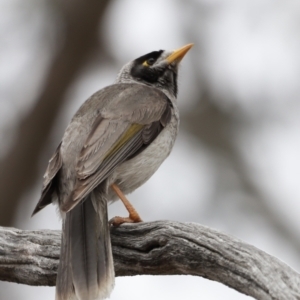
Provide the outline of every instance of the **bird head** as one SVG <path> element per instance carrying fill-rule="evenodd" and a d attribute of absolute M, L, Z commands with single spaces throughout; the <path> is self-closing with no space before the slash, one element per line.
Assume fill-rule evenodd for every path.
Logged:
<path fill-rule="evenodd" d="M 148 53 L 126 64 L 121 70 L 117 78 L 117 83 L 140 83 L 155 87 L 161 90 L 169 96 L 177 98 L 178 89 L 177 78 L 178 70 L 178 66 L 181 60 L 194 44 L 188 44 L 174 51 L 161 50 Z"/>

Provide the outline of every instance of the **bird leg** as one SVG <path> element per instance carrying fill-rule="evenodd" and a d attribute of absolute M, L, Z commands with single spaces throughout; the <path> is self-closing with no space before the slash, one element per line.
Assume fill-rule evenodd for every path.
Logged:
<path fill-rule="evenodd" d="M 121 217 L 117 216 L 112 218 L 109 222 L 110 225 L 113 226 L 118 226 L 124 223 L 135 223 L 142 222 L 142 220 L 139 215 L 135 209 L 117 185 L 115 183 L 111 185 L 111 187 L 123 203 L 125 207 L 129 213 L 129 217 Z"/>

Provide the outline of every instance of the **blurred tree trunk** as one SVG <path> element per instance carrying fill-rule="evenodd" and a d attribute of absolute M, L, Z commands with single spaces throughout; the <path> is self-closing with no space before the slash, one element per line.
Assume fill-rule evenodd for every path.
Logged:
<path fill-rule="evenodd" d="M 98 33 L 99 25 L 108 5 L 108 0 L 96 1 L 98 0 L 88 1 L 79 0 L 73 1 L 63 0 L 58 3 L 62 11 L 63 23 L 61 28 L 63 40 L 62 46 L 54 56 L 44 83 L 44 87 L 33 108 L 18 124 L 16 141 L 6 156 L 0 163 L 0 225 L 10 226 L 13 222 L 15 210 L 22 195 L 34 182 L 38 173 L 38 158 L 45 146 L 54 121 L 64 100 L 65 93 L 81 70 L 98 39 Z"/>

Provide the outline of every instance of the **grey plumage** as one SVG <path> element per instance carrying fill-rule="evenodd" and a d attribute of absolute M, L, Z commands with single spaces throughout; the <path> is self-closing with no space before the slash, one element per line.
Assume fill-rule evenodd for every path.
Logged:
<path fill-rule="evenodd" d="M 63 220 L 63 229 L 60 264 L 58 270 L 56 300 L 89 300 L 104 299 L 109 295 L 114 284 L 114 273 L 107 215 L 107 202 L 116 200 L 116 195 L 109 186 L 116 183 L 124 194 L 132 192 L 150 178 L 171 151 L 178 131 L 179 115 L 176 103 L 177 89 L 177 64 L 192 45 L 188 45 L 181 53 L 161 51 L 151 53 L 125 65 L 118 76 L 116 83 L 95 93 L 80 107 L 67 128 L 60 144 L 49 162 L 44 178 L 42 195 L 33 213 L 34 214 L 50 203 L 57 201 Z"/>

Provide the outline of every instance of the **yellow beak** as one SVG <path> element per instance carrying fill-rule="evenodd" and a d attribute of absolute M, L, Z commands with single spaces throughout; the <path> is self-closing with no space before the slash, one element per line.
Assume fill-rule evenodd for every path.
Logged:
<path fill-rule="evenodd" d="M 178 63 L 179 62 L 180 62 L 187 52 L 192 48 L 194 44 L 190 43 L 192 44 L 188 44 L 178 49 L 173 51 L 173 53 L 166 58 L 166 61 L 170 64 L 175 61 Z"/>

